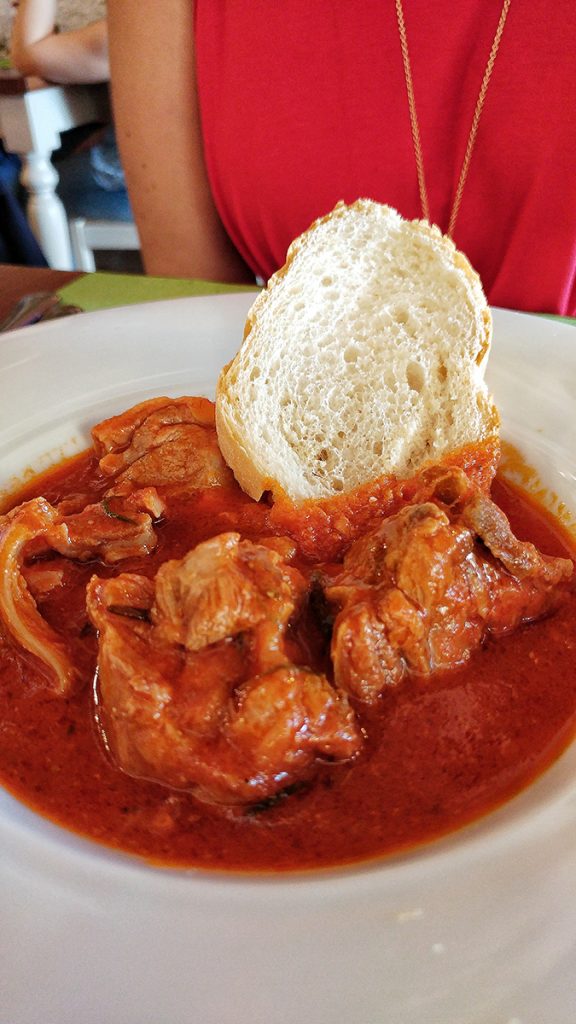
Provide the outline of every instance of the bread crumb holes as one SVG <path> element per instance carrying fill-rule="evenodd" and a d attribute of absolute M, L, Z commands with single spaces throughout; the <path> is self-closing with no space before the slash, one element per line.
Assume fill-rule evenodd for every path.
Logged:
<path fill-rule="evenodd" d="M 425 383 L 425 376 L 424 371 L 421 365 L 414 361 L 408 363 L 406 370 L 406 378 L 408 385 L 412 391 L 419 393 L 422 391 Z"/>

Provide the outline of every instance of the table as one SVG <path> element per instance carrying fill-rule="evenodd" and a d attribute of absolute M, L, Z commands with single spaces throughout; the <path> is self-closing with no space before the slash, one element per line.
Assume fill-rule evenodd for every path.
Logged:
<path fill-rule="evenodd" d="M 77 305 L 85 311 L 91 311 L 149 301 L 176 298 L 243 291 L 258 291 L 254 286 L 231 285 L 194 279 L 162 278 L 133 274 L 69 272 L 52 269 L 23 267 L 0 264 L 0 320 L 7 316 L 19 298 L 32 292 L 45 291 L 56 291 L 62 294 L 64 301 Z"/>
<path fill-rule="evenodd" d="M 50 269 L 23 267 L 0 264 L 0 320 L 4 319 L 18 300 L 23 296 L 29 293 L 41 291 L 55 291 L 81 277 L 82 275 L 76 272 L 67 272 Z"/>

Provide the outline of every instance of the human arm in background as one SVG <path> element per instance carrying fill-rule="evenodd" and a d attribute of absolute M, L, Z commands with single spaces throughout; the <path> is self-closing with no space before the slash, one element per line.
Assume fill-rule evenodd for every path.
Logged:
<path fill-rule="evenodd" d="M 79 29 L 61 33 L 56 33 L 56 16 L 57 0 L 20 0 L 12 3 L 15 13 L 10 44 L 10 56 L 12 64 L 24 75 L 40 77 L 49 81 L 64 84 L 94 83 L 107 81 L 110 75 L 108 56 L 107 29 L 106 20 L 100 20 Z"/>
<path fill-rule="evenodd" d="M 117 138 L 133 210 L 140 237 L 146 271 L 151 274 L 236 282 L 255 280 L 228 237 L 218 216 L 210 190 L 204 159 L 196 87 L 193 36 L 193 2 L 185 0 L 108 0 L 108 21 L 113 105 Z"/>

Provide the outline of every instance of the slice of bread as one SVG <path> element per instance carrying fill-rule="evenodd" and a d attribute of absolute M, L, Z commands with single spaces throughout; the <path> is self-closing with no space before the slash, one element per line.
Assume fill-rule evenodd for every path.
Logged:
<path fill-rule="evenodd" d="M 220 449 L 243 489 L 256 500 L 267 490 L 298 502 L 308 499 L 324 499 L 348 492 L 385 475 L 406 478 L 464 446 L 483 442 L 498 435 L 499 416 L 482 380 L 491 342 L 492 320 L 479 277 L 449 239 L 426 221 L 406 221 L 392 208 L 362 198 L 350 206 L 341 203 L 290 245 L 286 262 L 255 301 L 247 319 L 243 343 L 235 359 L 221 372 L 217 388 L 216 420 Z"/>

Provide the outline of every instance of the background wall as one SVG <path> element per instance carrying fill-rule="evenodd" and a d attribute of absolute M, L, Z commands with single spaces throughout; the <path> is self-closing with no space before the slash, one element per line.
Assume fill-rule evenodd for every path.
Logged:
<path fill-rule="evenodd" d="M 58 24 L 63 29 L 75 28 L 104 16 L 105 12 L 106 0 L 59 0 L 58 7 Z M 0 57 L 7 56 L 11 16 L 11 9 L 9 0 L 0 0 Z"/>

